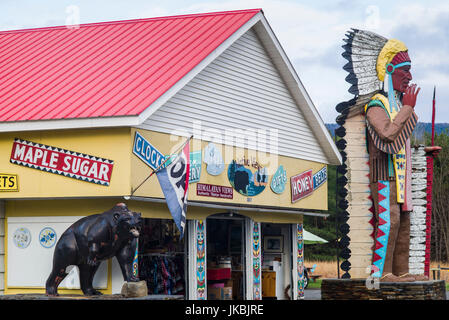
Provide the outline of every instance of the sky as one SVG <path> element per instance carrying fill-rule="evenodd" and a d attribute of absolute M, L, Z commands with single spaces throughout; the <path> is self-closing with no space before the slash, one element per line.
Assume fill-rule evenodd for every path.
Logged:
<path fill-rule="evenodd" d="M 312 1 L 290 0 L 219 0 L 189 1 L 168 0 L 162 1 L 142 0 L 0 0 L 0 30 L 8 30 L 85 23 L 155 17 L 172 15 L 258 8 L 263 9 L 264 14 L 324 121 L 333 124 L 337 115 L 334 107 L 340 102 L 351 99 L 353 95 L 347 92 L 350 86 L 345 80 L 347 73 L 342 68 L 347 61 L 341 56 L 345 32 L 351 28 L 356 28 L 373 31 L 389 39 L 393 38 L 401 40 L 407 45 L 412 62 L 413 82 L 421 88 L 415 109 L 421 122 L 431 122 L 433 89 L 436 85 L 436 122 L 449 123 L 449 64 L 447 60 L 449 56 L 449 1 L 434 1 L 400 0 L 394 1 L 318 0 Z"/>

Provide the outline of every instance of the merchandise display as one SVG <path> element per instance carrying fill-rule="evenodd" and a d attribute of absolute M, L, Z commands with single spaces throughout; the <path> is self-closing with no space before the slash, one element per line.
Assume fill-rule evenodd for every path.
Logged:
<path fill-rule="evenodd" d="M 139 240 L 142 244 L 139 248 L 139 279 L 147 281 L 148 295 L 185 295 L 185 265 L 184 242 L 179 240 L 180 234 L 173 220 L 153 219 L 144 219 L 144 225 L 142 229 L 142 234 Z"/>

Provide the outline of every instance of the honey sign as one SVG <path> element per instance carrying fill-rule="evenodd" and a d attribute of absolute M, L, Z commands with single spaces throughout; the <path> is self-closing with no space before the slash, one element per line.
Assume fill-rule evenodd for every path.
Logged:
<path fill-rule="evenodd" d="M 19 191 L 18 183 L 18 179 L 17 175 L 13 174 L 1 174 L 0 172 L 0 191 L 2 192 L 9 191 L 16 192 L 14 191 Z"/>

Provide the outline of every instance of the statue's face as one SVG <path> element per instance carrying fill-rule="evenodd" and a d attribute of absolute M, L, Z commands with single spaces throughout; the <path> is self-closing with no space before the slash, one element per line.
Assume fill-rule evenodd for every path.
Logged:
<path fill-rule="evenodd" d="M 394 90 L 404 93 L 408 86 L 410 81 L 412 80 L 412 76 L 410 71 L 411 67 L 410 65 L 405 65 L 394 70 L 392 74 L 392 78 L 393 86 Z"/>

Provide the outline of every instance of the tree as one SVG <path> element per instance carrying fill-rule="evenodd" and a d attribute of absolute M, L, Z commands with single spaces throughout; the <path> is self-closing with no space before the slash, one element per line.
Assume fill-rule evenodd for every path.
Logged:
<path fill-rule="evenodd" d="M 449 209 L 448 205 L 449 201 L 449 139 L 448 128 L 444 132 L 435 136 L 435 145 L 441 146 L 442 150 L 434 161 L 433 182 L 432 220 L 431 251 L 431 259 L 435 261 L 445 262 L 449 261 Z M 426 134 L 426 145 L 431 145 L 431 139 L 429 134 Z"/>

